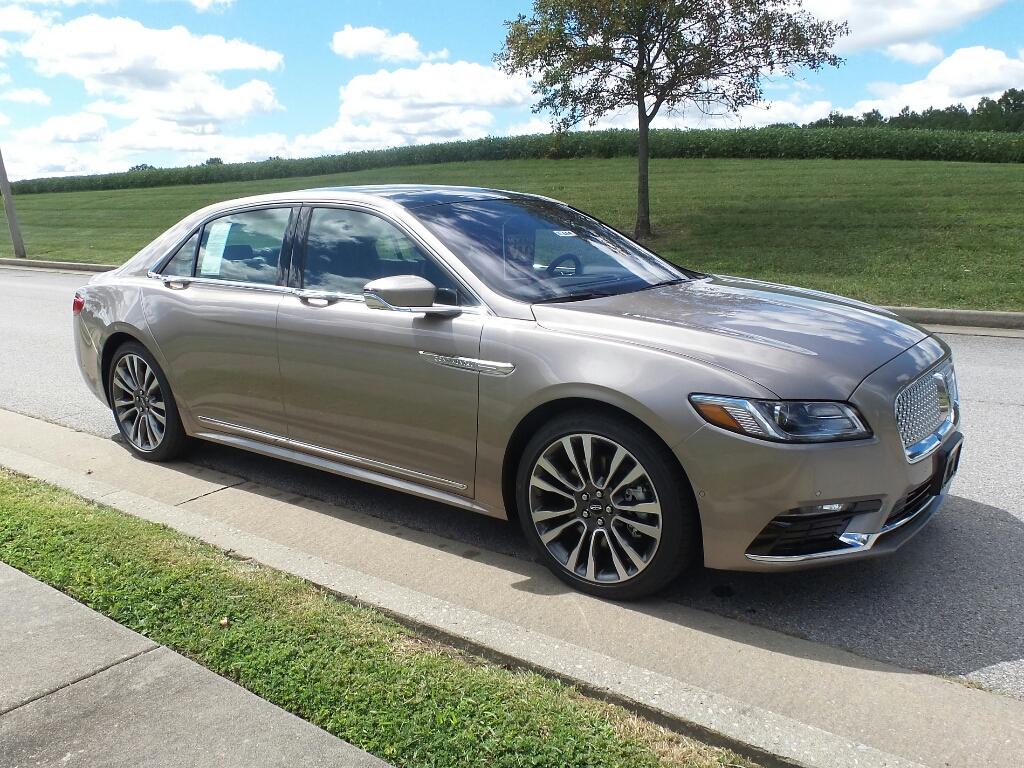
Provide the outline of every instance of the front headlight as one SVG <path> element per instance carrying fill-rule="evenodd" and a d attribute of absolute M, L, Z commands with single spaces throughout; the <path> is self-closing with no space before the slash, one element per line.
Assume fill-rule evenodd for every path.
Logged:
<path fill-rule="evenodd" d="M 709 423 L 727 430 L 752 437 L 779 442 L 812 443 L 870 438 L 872 433 L 864 420 L 853 406 L 839 402 L 758 400 L 699 394 L 690 396 L 690 401 L 699 414 Z"/>

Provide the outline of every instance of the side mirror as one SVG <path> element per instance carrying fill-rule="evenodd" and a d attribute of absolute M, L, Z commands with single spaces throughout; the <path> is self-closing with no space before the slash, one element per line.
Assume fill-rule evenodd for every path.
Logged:
<path fill-rule="evenodd" d="M 364 302 L 369 308 L 374 309 L 422 314 L 435 317 L 455 317 L 463 311 L 457 306 L 434 305 L 437 289 L 431 282 L 421 277 L 412 275 L 404 275 L 379 279 L 370 282 L 363 289 Z"/>

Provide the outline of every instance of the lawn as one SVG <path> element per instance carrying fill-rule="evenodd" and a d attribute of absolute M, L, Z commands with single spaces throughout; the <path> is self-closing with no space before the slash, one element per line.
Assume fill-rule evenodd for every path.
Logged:
<path fill-rule="evenodd" d="M 212 547 L 162 527 L 89 502 L 0 468 L 0 560 L 54 587 L 120 623 L 186 655 L 279 706 L 398 766 L 518 767 L 627 768 L 753 766 L 748 760 L 658 727 L 618 707 L 587 698 L 572 688 L 533 673 L 510 670 L 417 635 L 372 609 L 349 604 L 296 578 L 229 557 Z"/>
<path fill-rule="evenodd" d="M 649 245 L 667 258 L 699 270 L 756 277 L 831 291 L 882 304 L 1024 310 L 1024 165 L 872 160 L 716 160 L 664 159 L 652 161 L 652 210 L 657 236 Z M 330 185 L 394 182 L 483 185 L 540 193 L 563 199 L 626 231 L 631 228 L 635 193 L 635 160 L 613 159 L 491 161 L 391 168 L 327 176 L 150 189 L 23 195 L 16 200 L 31 257 L 118 264 L 186 213 L 211 202 L 256 193 Z M 12 255 L 4 240 L 0 255 Z"/>

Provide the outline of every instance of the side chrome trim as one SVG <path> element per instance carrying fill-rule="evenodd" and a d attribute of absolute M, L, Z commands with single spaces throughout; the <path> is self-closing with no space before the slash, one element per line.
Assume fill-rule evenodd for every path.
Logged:
<path fill-rule="evenodd" d="M 307 454 L 313 454 L 337 463 L 353 465 L 380 470 L 384 472 L 441 485 L 458 490 L 467 490 L 465 484 L 379 461 L 302 442 L 278 435 L 199 415 L 198 420 L 219 430 L 253 439 L 260 442 Z"/>
<path fill-rule="evenodd" d="M 419 355 L 437 365 L 489 375 L 502 377 L 507 376 L 514 372 L 516 366 L 511 363 L 497 362 L 464 357 L 442 355 L 426 351 L 419 351 Z"/>
<path fill-rule="evenodd" d="M 275 284 L 263 284 L 235 281 L 231 281 L 199 276 L 189 277 L 163 275 L 151 271 L 146 274 L 148 278 L 159 280 L 166 286 L 171 283 L 179 283 L 183 289 L 191 285 L 203 285 L 221 288 L 282 294 L 292 293 L 293 289 Z"/>

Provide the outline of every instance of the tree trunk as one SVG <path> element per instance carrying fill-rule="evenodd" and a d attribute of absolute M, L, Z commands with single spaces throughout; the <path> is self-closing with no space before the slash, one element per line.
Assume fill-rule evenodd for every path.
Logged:
<path fill-rule="evenodd" d="M 653 235 L 650 218 L 649 181 L 649 120 L 646 114 L 645 105 L 641 103 L 639 113 L 638 162 L 637 213 L 634 234 L 635 239 L 649 238 Z"/>

